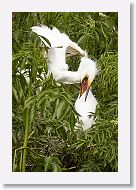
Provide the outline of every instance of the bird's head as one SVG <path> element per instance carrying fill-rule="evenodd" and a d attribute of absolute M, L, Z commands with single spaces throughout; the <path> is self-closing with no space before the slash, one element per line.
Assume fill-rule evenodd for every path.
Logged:
<path fill-rule="evenodd" d="M 81 80 L 80 89 L 80 98 L 82 96 L 85 91 L 85 101 L 86 101 L 88 94 L 89 91 L 91 86 L 91 82 L 92 82 L 89 76 L 90 75 L 84 75 L 83 79 Z"/>
<path fill-rule="evenodd" d="M 85 91 L 85 102 L 86 100 L 88 95 L 89 89 L 90 91 L 91 84 L 93 81 L 98 71 L 97 69 L 96 62 L 92 60 L 86 55 L 87 56 L 85 56 L 82 58 L 81 59 L 80 65 L 78 69 L 78 71 L 81 75 L 81 79 L 80 94 L 80 98 Z"/>

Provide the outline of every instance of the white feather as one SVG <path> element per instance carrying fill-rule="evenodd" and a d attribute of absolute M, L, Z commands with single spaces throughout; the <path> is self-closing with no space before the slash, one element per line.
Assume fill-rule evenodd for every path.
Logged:
<path fill-rule="evenodd" d="M 79 72 L 81 76 L 81 80 L 83 79 L 85 75 L 88 75 L 90 80 L 91 80 L 91 82 L 93 81 L 98 71 L 97 67 L 96 62 L 85 56 L 86 57 L 82 57 L 81 60 L 78 70 L 78 72 Z"/>
<path fill-rule="evenodd" d="M 84 55 L 85 53 L 78 45 L 78 44 L 69 39 L 69 38 L 66 34 L 62 33 L 55 27 L 54 26 L 51 30 L 49 27 L 45 26 L 34 26 L 30 29 L 32 29 L 32 31 L 39 35 L 44 44 L 48 47 L 50 47 L 49 44 L 41 37 L 45 37 L 50 42 L 51 46 L 51 48 L 62 47 L 66 50 L 68 46 L 69 46 L 73 48 L 78 51 L 81 55 Z"/>
<path fill-rule="evenodd" d="M 30 29 L 32 29 L 32 31 L 39 35 L 39 36 L 44 37 L 49 40 L 50 43 L 52 48 L 60 46 L 62 46 L 62 40 L 60 36 L 61 36 L 59 31 L 57 31 L 59 30 L 55 28 L 51 30 L 51 29 L 46 26 L 34 26 Z M 46 44 L 45 41 L 42 37 L 41 39 L 49 48 L 49 44 L 48 46 L 46 41 Z"/>

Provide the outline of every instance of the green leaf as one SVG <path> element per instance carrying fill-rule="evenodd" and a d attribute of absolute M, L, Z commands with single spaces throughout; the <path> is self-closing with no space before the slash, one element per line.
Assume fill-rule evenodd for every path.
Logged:
<path fill-rule="evenodd" d="M 45 90 L 39 94 L 37 100 L 38 101 L 44 96 L 47 94 L 47 91 Z"/>
<path fill-rule="evenodd" d="M 44 160 L 45 164 L 44 165 L 44 171 L 47 172 L 52 162 L 52 157 L 48 156 L 50 157 L 46 157 Z"/>
<path fill-rule="evenodd" d="M 40 106 L 47 97 L 45 96 L 43 97 L 42 97 L 38 100 L 37 101 L 37 106 Z"/>
<path fill-rule="evenodd" d="M 62 126 L 60 127 L 59 127 L 56 129 L 59 136 L 63 138 L 65 141 L 67 138 L 67 134 L 64 127 Z"/>
<path fill-rule="evenodd" d="M 61 172 L 61 167 L 59 165 L 55 164 L 53 164 L 52 168 L 53 166 L 53 172 Z"/>
<path fill-rule="evenodd" d="M 32 123 L 34 119 L 36 111 L 36 104 L 34 103 L 31 108 L 30 113 L 30 123 Z"/>
<path fill-rule="evenodd" d="M 29 97 L 26 101 L 25 99 L 24 109 L 31 107 L 29 106 L 33 104 L 34 104 L 35 100 L 35 96 L 33 96 Z"/>
<path fill-rule="evenodd" d="M 65 101 L 63 100 L 61 101 L 60 101 L 56 111 L 57 112 L 56 116 L 57 114 L 57 118 L 58 120 L 61 115 L 63 110 L 65 109 L 66 105 Z"/>
<path fill-rule="evenodd" d="M 70 124 L 71 130 L 74 130 L 74 128 L 76 121 L 75 116 L 73 112 L 73 110 L 70 114 Z"/>
<path fill-rule="evenodd" d="M 12 86 L 12 91 L 13 97 L 14 97 L 17 102 L 19 98 L 18 99 L 18 94 L 15 88 Z"/>
<path fill-rule="evenodd" d="M 76 149 L 80 149 L 84 144 L 85 143 L 81 143 L 77 145 L 76 148 Z"/>

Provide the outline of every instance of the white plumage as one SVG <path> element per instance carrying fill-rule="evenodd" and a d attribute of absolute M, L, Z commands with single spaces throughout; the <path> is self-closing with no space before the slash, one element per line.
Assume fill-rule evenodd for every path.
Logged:
<path fill-rule="evenodd" d="M 78 97 L 75 103 L 75 109 L 79 114 L 80 115 L 79 118 L 79 124 L 75 124 L 78 125 L 76 126 L 81 125 L 81 127 L 85 130 L 91 127 L 94 122 L 94 117 L 93 115 L 91 116 L 92 113 L 95 113 L 96 109 L 97 102 L 95 97 L 93 95 L 91 90 L 89 90 L 88 95 L 86 101 L 85 100 L 86 93 L 85 91 L 81 97 L 80 98 L 80 94 Z M 90 118 L 89 116 L 90 114 Z"/>
<path fill-rule="evenodd" d="M 77 50 L 80 54 L 84 54 L 84 52 L 78 45 L 78 44 L 69 39 L 69 38 L 65 33 L 61 33 L 56 27 L 53 27 L 51 30 L 49 27 L 45 26 L 41 25 L 43 26 L 34 26 L 31 28 L 33 32 L 34 32 L 39 35 L 41 39 L 46 46 L 50 48 L 55 48 L 60 47 L 67 48 L 69 46 Z M 50 44 L 44 39 L 45 38 L 50 42 Z M 44 38 L 42 38 L 43 36 Z"/>
<path fill-rule="evenodd" d="M 79 115 L 80 125 L 84 128 L 82 129 L 87 129 L 93 125 L 94 121 L 93 117 L 89 117 L 90 113 L 95 113 L 97 102 L 91 91 L 90 87 L 93 80 L 94 80 L 96 73 L 97 75 L 97 70 L 96 63 L 90 59 L 88 58 L 87 53 L 80 48 L 75 42 L 71 41 L 67 35 L 63 33 L 62 33 L 56 28 L 50 29 L 46 26 L 34 26 L 33 28 L 32 26 L 32 31 L 39 35 L 42 41 L 45 45 L 45 46 L 49 47 L 48 54 L 48 61 L 49 59 L 48 68 L 48 74 L 53 74 L 53 78 L 58 82 L 68 84 L 81 83 L 81 89 L 78 97 L 75 103 L 75 108 Z M 81 61 L 79 67 L 77 71 L 68 71 L 68 66 L 66 63 L 66 54 L 67 50 L 72 55 L 78 54 L 77 53 L 82 55 Z M 47 40 L 44 39 L 46 38 Z"/>

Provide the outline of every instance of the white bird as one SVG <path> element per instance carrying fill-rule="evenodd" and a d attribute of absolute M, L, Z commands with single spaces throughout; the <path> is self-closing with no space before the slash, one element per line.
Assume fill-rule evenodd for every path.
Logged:
<path fill-rule="evenodd" d="M 66 34 L 62 33 L 55 27 L 54 27 L 51 29 L 46 26 L 34 26 L 30 29 L 32 29 L 32 31 L 39 35 L 39 36 L 46 47 L 47 45 L 48 49 L 49 47 L 47 55 L 49 61 L 48 66 L 48 75 L 52 73 L 53 74 L 53 78 L 58 82 L 62 82 L 66 84 L 71 84 L 75 83 L 80 82 L 78 75 L 77 77 L 77 72 L 68 71 L 68 66 L 66 63 L 66 54 L 73 56 L 73 55 L 80 54 L 84 56 L 85 55 L 85 51 L 82 50 L 78 45 L 78 44 L 69 39 L 69 38 Z"/>
<path fill-rule="evenodd" d="M 85 130 L 91 127 L 94 122 L 94 118 L 93 114 L 91 117 L 91 114 L 95 113 L 96 109 L 97 101 L 93 94 L 92 93 L 91 88 L 91 84 L 95 77 L 98 71 L 97 69 L 96 62 L 93 61 L 87 57 L 83 57 L 82 59 L 81 57 L 81 62 L 78 69 L 78 72 L 81 73 L 81 77 L 80 92 L 77 99 L 75 103 L 75 109 L 80 116 L 79 117 L 79 123 L 75 125 L 78 126 L 80 126 Z"/>
<path fill-rule="evenodd" d="M 78 113 L 80 115 L 79 118 L 79 124 L 83 129 L 87 129 L 92 126 L 94 122 L 94 118 L 88 116 L 92 113 L 95 113 L 97 102 L 95 98 L 92 93 L 90 86 L 95 77 L 97 73 L 97 69 L 96 64 L 95 62 L 88 58 L 87 53 L 80 48 L 75 42 L 71 41 L 67 35 L 63 33 L 62 33 L 56 28 L 50 29 L 46 26 L 35 26 L 31 28 L 33 32 L 37 33 L 45 45 L 45 46 L 49 47 L 48 54 L 49 63 L 48 64 L 48 74 L 53 74 L 53 78 L 58 82 L 68 84 L 81 83 L 80 92 L 78 97 L 75 103 L 75 109 Z M 77 71 L 68 71 L 68 66 L 66 63 L 66 52 L 68 51 L 73 55 L 77 54 L 77 53 L 82 55 L 85 56 L 81 58 L 81 61 L 79 67 Z M 46 41 L 48 40 L 49 42 Z"/>

